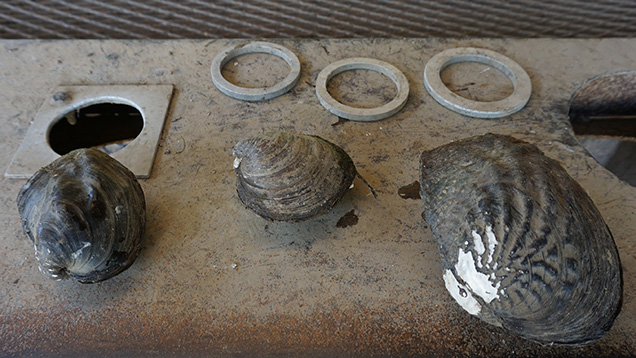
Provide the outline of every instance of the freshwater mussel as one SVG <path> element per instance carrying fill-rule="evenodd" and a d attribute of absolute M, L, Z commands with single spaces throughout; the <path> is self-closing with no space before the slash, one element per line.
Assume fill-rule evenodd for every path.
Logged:
<path fill-rule="evenodd" d="M 260 216 L 275 221 L 301 221 L 318 215 L 332 208 L 352 185 L 356 172 L 353 162 L 347 153 L 336 145 L 317 136 L 280 132 L 253 136 L 240 141 L 234 147 L 234 169 L 237 174 L 237 192 L 241 201 Z"/>
<path fill-rule="evenodd" d="M 21 216 L 23 228 L 33 245 L 40 271 L 52 279 L 59 280 L 71 277 L 83 283 L 91 283 L 105 280 L 127 269 L 138 255 L 145 226 L 145 200 L 143 192 L 133 173 L 110 156 L 96 149 L 77 149 L 59 158 L 34 174 L 22 188 L 17 199 L 19 212 Z"/>
<path fill-rule="evenodd" d="M 618 253 L 612 236 L 595 205 L 579 184 L 571 178 L 558 162 L 545 156 L 536 146 L 505 136 L 489 134 L 457 141 L 423 153 L 421 157 L 421 194 L 427 220 L 440 248 L 445 286 L 455 300 L 469 313 L 492 325 L 500 326 L 527 339 L 545 343 L 579 345 L 598 338 L 609 331 L 620 309 L 622 292 L 621 268 Z"/>

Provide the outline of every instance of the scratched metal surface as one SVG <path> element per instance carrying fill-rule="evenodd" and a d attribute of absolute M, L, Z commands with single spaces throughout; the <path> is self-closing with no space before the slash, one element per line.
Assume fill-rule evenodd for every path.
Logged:
<path fill-rule="evenodd" d="M 600 74 L 636 69 L 636 39 L 579 40 L 434 40 L 358 40 L 279 40 L 297 55 L 302 63 L 302 78 L 291 92 L 265 103 L 247 103 L 223 96 L 210 81 L 209 64 L 219 51 L 242 40 L 190 41 L 0 41 L 0 134 L 0 167 L 4 172 L 40 105 L 59 84 L 174 84 L 175 90 L 151 178 L 141 181 L 147 200 L 147 231 L 139 258 L 129 270 L 100 284 L 84 285 L 71 281 L 53 282 L 38 272 L 32 249 L 21 228 L 14 198 L 25 181 L 0 179 L 0 356 L 173 356 L 196 355 L 243 356 L 261 355 L 292 356 L 453 356 L 458 355 L 501 356 L 630 356 L 636 349 L 636 189 L 617 179 L 587 154 L 573 134 L 567 118 L 570 96 L 588 79 Z M 525 341 L 481 322 L 460 309 L 444 288 L 436 243 L 422 216 L 421 201 L 401 197 L 397 191 L 417 180 L 419 153 L 456 139 L 489 132 L 507 134 L 537 144 L 547 155 L 562 162 L 567 171 L 588 191 L 613 233 L 621 257 L 625 282 L 623 310 L 608 336 L 581 348 L 547 346 Z M 231 147 L 243 136 L 279 129 L 319 135 L 343 147 L 379 195 L 375 200 L 360 181 L 329 214 L 300 223 L 272 223 L 258 217 L 242 205 L 236 196 Z M 421 77 L 425 62 L 437 52 L 458 46 L 476 46 L 498 51 L 516 60 L 531 76 L 534 91 L 526 109 L 501 120 L 470 119 L 444 109 L 425 92 Z M 390 119 L 372 123 L 340 122 L 319 104 L 313 85 L 319 71 L 334 60 L 362 55 L 390 62 L 405 73 L 412 88 L 405 108 Z M 379 75 L 365 82 L 352 73 L 334 80 L 332 92 L 346 102 L 367 106 L 389 99 L 395 89 Z M 225 75 L 242 84 L 273 82 L 286 72 L 281 62 L 253 55 L 228 64 Z M 457 79 L 456 90 L 479 92 L 480 73 L 498 77 L 469 66 L 444 76 Z M 340 221 L 351 210 L 358 220 Z M 511 89 L 503 85 L 495 89 L 503 94 Z"/>

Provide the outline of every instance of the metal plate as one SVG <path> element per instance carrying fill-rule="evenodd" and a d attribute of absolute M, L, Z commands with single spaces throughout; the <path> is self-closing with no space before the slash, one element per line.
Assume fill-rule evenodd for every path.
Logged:
<path fill-rule="evenodd" d="M 144 123 L 143 128 L 137 137 L 125 147 L 111 155 L 127 167 L 139 178 L 149 178 L 152 169 L 159 140 L 165 121 L 173 90 L 172 85 L 138 85 L 134 86 L 63 86 L 53 89 L 48 97 L 43 98 L 43 103 L 28 130 L 22 142 L 5 173 L 5 177 L 27 179 L 39 169 L 61 156 L 50 147 L 48 137 L 51 126 L 66 114 L 79 108 L 98 103 L 117 103 L 130 105 L 138 110 L 142 115 Z M 58 93 L 66 93 L 67 99 L 63 101 L 56 101 L 51 98 Z"/>
<path fill-rule="evenodd" d="M 6 97 L 0 103 L 0 167 L 6 169 L 44 99 L 60 84 L 108 85 L 119 84 L 173 84 L 176 89 L 150 179 L 140 181 L 147 200 L 147 231 L 139 258 L 128 271 L 96 285 L 50 281 L 38 272 L 32 248 L 21 228 L 14 198 L 25 181 L 0 179 L 0 356 L 265 356 L 510 356 L 630 356 L 636 349 L 636 189 L 615 178 L 586 153 L 572 132 L 567 115 L 570 98 L 581 84 L 597 75 L 636 68 L 636 39 L 576 40 L 395 39 L 391 40 L 362 39 L 358 40 L 290 40 L 278 42 L 297 54 L 303 66 L 298 84 L 285 95 L 260 103 L 237 101 L 219 92 L 209 78 L 210 61 L 222 50 L 245 40 L 183 41 L 81 41 L 45 42 L 3 41 L 0 45 L 0 88 Z M 547 155 L 560 161 L 571 175 L 588 191 L 613 233 L 623 263 L 624 299 L 622 311 L 609 335 L 583 348 L 545 346 L 523 340 L 482 322 L 463 311 L 444 289 L 438 249 L 422 215 L 422 203 L 400 190 L 417 180 L 420 152 L 465 137 L 489 132 L 507 134 L 537 144 Z M 376 200 L 360 181 L 329 214 L 300 223 L 272 223 L 260 218 L 244 207 L 236 196 L 232 146 L 243 136 L 280 129 L 315 134 L 340 145 L 351 155 L 358 169 L 379 194 Z M 424 89 L 422 78 L 425 63 L 438 52 L 455 47 L 478 47 L 494 50 L 514 59 L 530 74 L 534 95 L 521 111 L 496 121 L 468 118 L 440 106 Z M 332 62 L 353 56 L 374 58 L 391 63 L 404 73 L 410 84 L 409 99 L 401 111 L 383 121 L 366 123 L 342 121 L 321 106 L 313 88 L 318 73 Z M 382 83 L 372 81 L 341 89 L 355 99 L 376 94 Z M 353 210 L 357 223 L 341 219 Z"/>

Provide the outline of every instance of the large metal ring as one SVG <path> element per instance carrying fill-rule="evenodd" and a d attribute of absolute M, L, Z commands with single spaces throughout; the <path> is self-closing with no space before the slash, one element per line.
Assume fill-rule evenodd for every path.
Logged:
<path fill-rule="evenodd" d="M 517 112 L 526 105 L 530 97 L 532 90 L 531 80 L 525 70 L 513 60 L 497 52 L 478 48 L 457 48 L 444 51 L 431 58 L 425 66 L 424 75 L 424 84 L 430 95 L 439 103 L 449 109 L 464 115 L 479 118 L 500 118 Z M 476 62 L 491 66 L 503 72 L 511 81 L 514 87 L 513 93 L 508 97 L 502 100 L 490 102 L 475 101 L 459 96 L 448 89 L 441 79 L 440 74 L 446 67 L 461 62 Z"/>
<path fill-rule="evenodd" d="M 297 56 L 288 49 L 282 46 L 276 44 L 265 42 L 254 42 L 248 44 L 230 47 L 224 50 L 215 57 L 211 65 L 211 72 L 212 80 L 217 88 L 223 93 L 231 97 L 242 100 L 251 101 L 262 101 L 274 98 L 283 94 L 290 90 L 297 82 L 300 76 L 300 62 Z M 283 59 L 290 67 L 290 72 L 283 80 L 270 87 L 252 88 L 241 87 L 231 83 L 224 78 L 221 71 L 227 62 L 239 56 L 254 53 L 265 53 L 274 55 Z"/>
<path fill-rule="evenodd" d="M 350 58 L 335 62 L 324 68 L 318 76 L 316 83 L 316 93 L 319 99 L 320 103 L 332 113 L 336 115 L 350 120 L 359 121 L 377 121 L 388 117 L 398 112 L 405 104 L 408 98 L 409 90 L 409 84 L 405 75 L 399 70 L 391 64 L 379 60 L 368 58 Z M 373 108 L 358 108 L 345 105 L 339 102 L 330 95 L 327 90 L 327 82 L 336 75 L 342 72 L 356 69 L 363 69 L 376 71 L 389 77 L 395 84 L 397 88 L 397 96 L 391 101 L 381 106 Z"/>

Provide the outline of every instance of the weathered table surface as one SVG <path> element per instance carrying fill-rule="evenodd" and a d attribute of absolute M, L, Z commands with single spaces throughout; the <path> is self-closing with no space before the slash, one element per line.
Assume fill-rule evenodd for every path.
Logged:
<path fill-rule="evenodd" d="M 636 353 L 636 189 L 617 179 L 586 153 L 572 132 L 567 116 L 571 96 L 584 81 L 601 74 L 636 69 L 636 39 L 574 40 L 438 40 L 434 39 L 358 40 L 275 40 L 297 54 L 302 64 L 301 81 L 288 93 L 264 103 L 250 103 L 226 97 L 213 86 L 208 68 L 215 55 L 229 45 L 248 42 L 240 40 L 188 41 L 0 41 L 0 169 L 5 170 L 37 111 L 58 85 L 173 84 L 175 89 L 151 177 L 140 181 L 147 200 L 147 231 L 139 258 L 130 269 L 103 283 L 85 285 L 72 281 L 54 282 L 39 273 L 33 251 L 21 228 L 15 198 L 25 180 L 0 179 L 0 356 L 76 356 L 295 355 L 318 356 L 446 355 L 507 356 L 583 355 L 606 356 L 629 355 Z M 562 162 L 567 171 L 588 191 L 613 233 L 623 264 L 624 300 L 622 312 L 607 336 L 582 348 L 546 346 L 524 340 L 482 322 L 462 310 L 444 289 L 437 246 L 423 218 L 421 201 L 401 198 L 397 190 L 417 180 L 419 153 L 457 139 L 489 132 L 507 134 L 537 144 L 547 155 Z M 375 200 L 360 180 L 330 213 L 301 223 L 272 223 L 258 217 L 242 205 L 235 192 L 232 145 L 244 136 L 278 129 L 319 135 L 343 147 L 379 195 Z M 534 94 L 522 111 L 500 120 L 471 119 L 447 110 L 425 92 L 422 77 L 425 62 L 439 51 L 460 46 L 484 47 L 504 54 L 518 62 L 530 74 Z M 320 70 L 334 61 L 353 56 L 381 59 L 402 70 L 411 84 L 408 104 L 392 118 L 370 123 L 340 121 L 320 105 L 313 84 Z M 391 82 L 378 75 L 363 81 L 360 72 L 333 79 L 332 93 L 343 101 L 374 105 L 394 95 Z M 241 58 L 226 66 L 226 75 L 239 83 L 258 85 L 286 74 L 282 61 L 263 55 Z M 337 228 L 338 220 L 353 209 L 358 224 Z M 465 76 L 479 78 L 468 65 Z M 480 89 L 466 80 L 467 91 Z"/>

